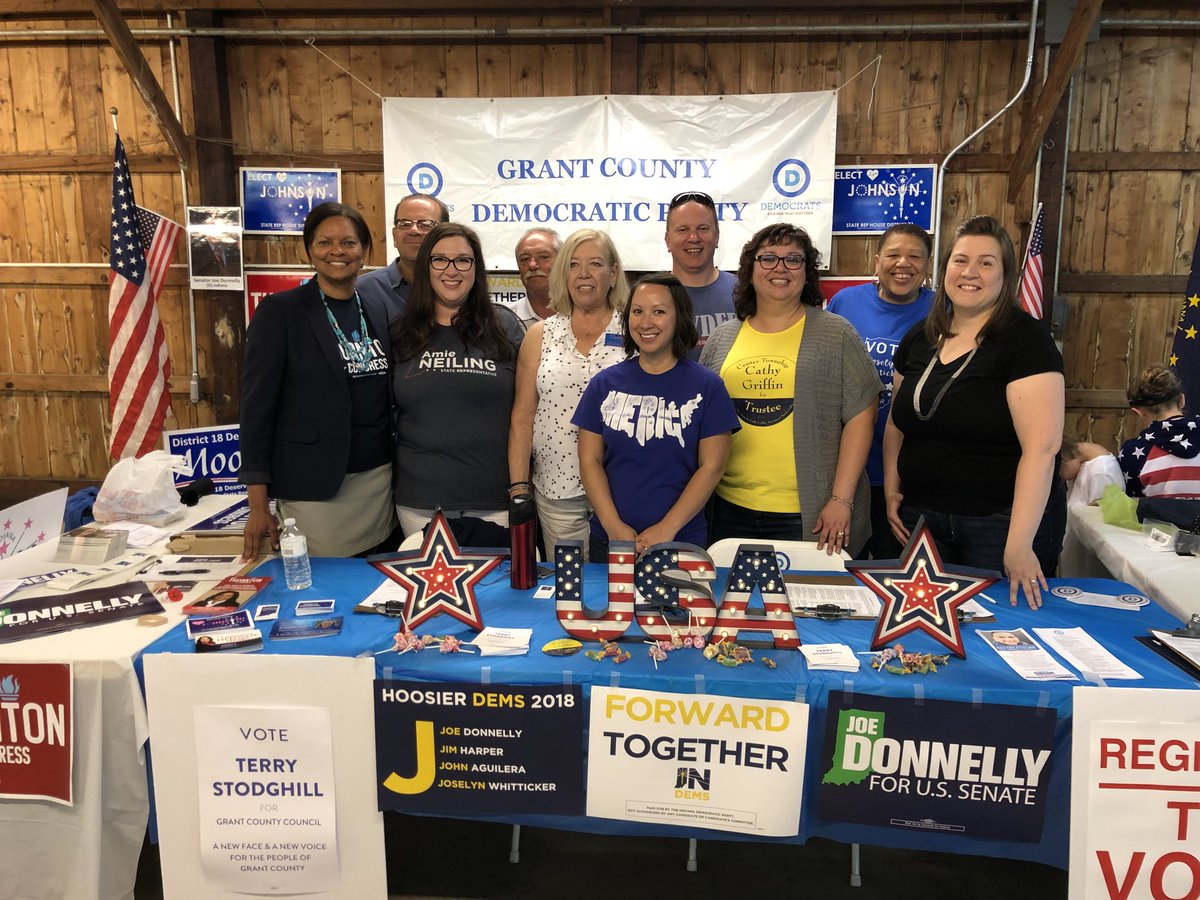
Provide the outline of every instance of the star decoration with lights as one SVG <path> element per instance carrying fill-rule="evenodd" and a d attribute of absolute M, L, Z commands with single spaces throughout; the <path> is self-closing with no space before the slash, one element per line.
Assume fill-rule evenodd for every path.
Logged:
<path fill-rule="evenodd" d="M 957 611 L 966 601 L 1000 579 L 1001 573 L 943 564 L 929 529 L 922 517 L 914 528 L 899 560 L 846 561 L 846 569 L 881 598 L 883 607 L 877 623 L 871 645 L 872 650 L 880 650 L 909 632 L 922 631 L 948 648 L 960 658 L 966 658 Z"/>
<path fill-rule="evenodd" d="M 410 630 L 437 615 L 446 613 L 474 629 L 482 630 L 484 625 L 475 590 L 484 576 L 499 564 L 508 551 L 499 550 L 485 553 L 463 553 L 456 541 L 443 512 L 439 509 L 435 513 L 418 550 L 372 557 L 370 563 L 407 590 L 404 620 Z"/>

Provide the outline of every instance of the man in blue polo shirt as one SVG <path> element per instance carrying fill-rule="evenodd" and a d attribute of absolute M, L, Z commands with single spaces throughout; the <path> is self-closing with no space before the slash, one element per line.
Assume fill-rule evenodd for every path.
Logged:
<path fill-rule="evenodd" d="M 899 224 L 891 227 L 880 238 L 875 259 L 875 282 L 843 289 L 828 303 L 828 311 L 848 319 L 862 337 L 885 388 L 880 397 L 874 437 L 867 464 L 867 473 L 871 487 L 871 509 L 872 535 L 863 552 L 878 560 L 898 558 L 902 549 L 887 521 L 883 489 L 882 452 L 883 434 L 892 400 L 893 355 L 900 341 L 913 326 L 923 321 L 931 309 L 934 291 L 924 285 L 930 271 L 932 240 L 927 232 L 915 225 Z"/>

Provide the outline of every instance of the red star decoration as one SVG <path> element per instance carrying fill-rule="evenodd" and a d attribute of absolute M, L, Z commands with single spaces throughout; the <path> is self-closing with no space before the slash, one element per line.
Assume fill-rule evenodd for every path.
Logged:
<path fill-rule="evenodd" d="M 33 523 L 32 519 L 27 519 L 24 524 L 24 528 L 26 529 L 30 529 L 31 528 Z"/>
<path fill-rule="evenodd" d="M 3 529 L 7 530 L 11 528 L 12 520 L 8 518 L 3 525 Z"/>
<path fill-rule="evenodd" d="M 966 656 L 957 615 L 958 608 L 973 596 L 1001 578 L 1000 573 L 943 564 L 928 527 L 922 517 L 913 530 L 899 560 L 848 561 L 845 568 L 881 598 L 883 606 L 871 644 L 871 650 L 879 650 L 909 632 L 923 631 L 961 658 Z"/>
<path fill-rule="evenodd" d="M 407 627 L 413 629 L 426 620 L 442 613 L 448 614 L 474 629 L 482 631 L 484 624 L 474 590 L 486 574 L 496 567 L 507 553 L 505 549 L 492 553 L 462 553 L 440 508 L 435 514 L 418 550 L 371 558 L 371 564 L 407 589 L 404 620 Z"/>
<path fill-rule="evenodd" d="M 9 546 L 8 542 L 4 542 L 3 544 L 0 544 L 0 557 L 6 556 L 8 552 Z"/>

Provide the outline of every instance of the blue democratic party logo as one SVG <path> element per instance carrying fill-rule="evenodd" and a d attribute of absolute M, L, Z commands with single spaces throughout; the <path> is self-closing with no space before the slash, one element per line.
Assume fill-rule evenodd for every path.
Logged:
<path fill-rule="evenodd" d="M 776 167 L 771 178 L 775 188 L 779 194 L 785 197 L 796 197 L 805 192 L 811 183 L 811 173 L 807 165 L 801 159 L 789 158 L 781 161 Z"/>
<path fill-rule="evenodd" d="M 426 194 L 436 197 L 442 190 L 444 183 L 443 176 L 439 169 L 431 163 L 421 161 L 410 168 L 407 177 L 407 182 L 410 192 Z"/>

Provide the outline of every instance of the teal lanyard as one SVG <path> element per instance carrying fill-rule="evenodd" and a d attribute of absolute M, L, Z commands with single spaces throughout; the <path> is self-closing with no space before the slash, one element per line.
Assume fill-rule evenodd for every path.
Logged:
<path fill-rule="evenodd" d="M 359 329 L 352 333 L 353 341 L 347 338 L 334 315 L 324 292 L 319 288 L 319 292 L 326 309 L 327 317 L 344 356 L 348 363 L 354 363 L 359 372 L 372 357 L 371 343 L 360 298 L 356 290 L 353 297 L 359 316 Z"/>

